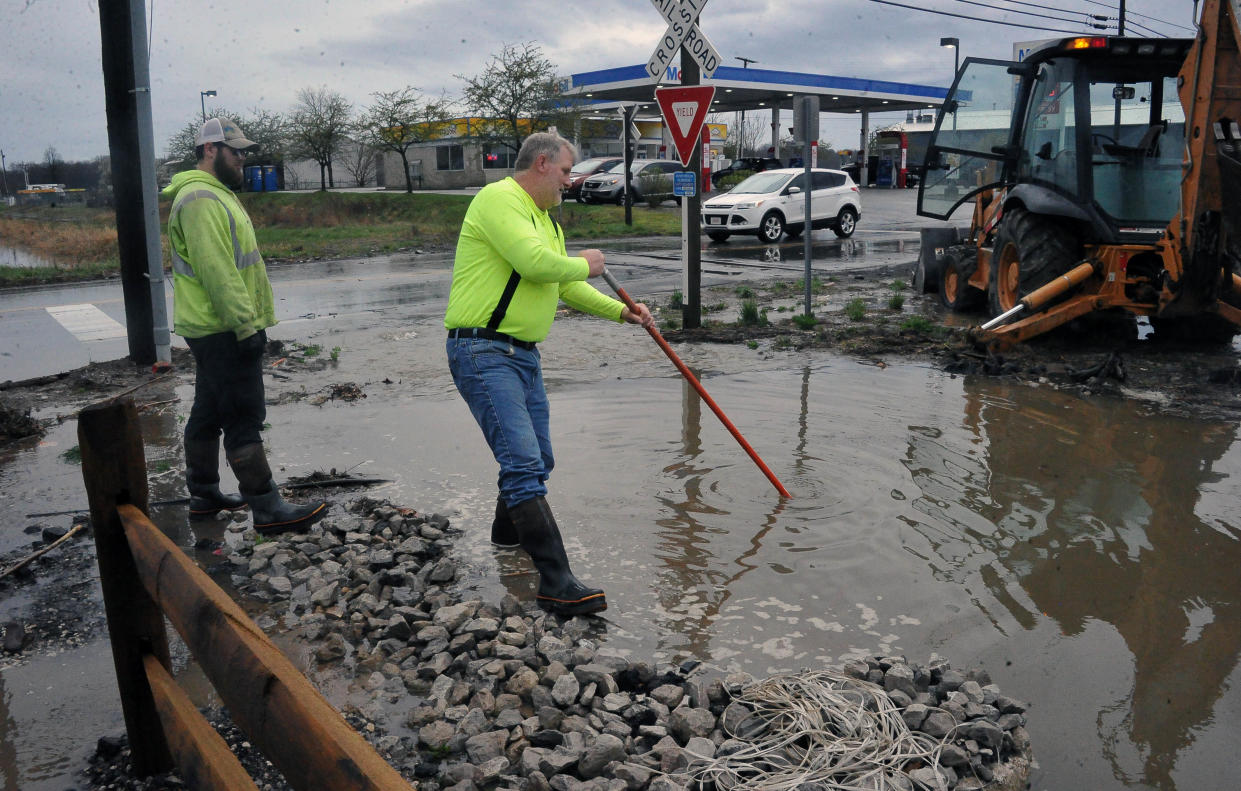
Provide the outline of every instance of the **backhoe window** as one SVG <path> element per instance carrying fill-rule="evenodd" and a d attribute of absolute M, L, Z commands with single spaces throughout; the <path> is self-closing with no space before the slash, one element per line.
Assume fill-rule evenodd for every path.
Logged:
<path fill-rule="evenodd" d="M 1039 181 L 1044 182 L 1071 196 L 1078 195 L 1078 184 L 1076 140 L 1077 124 L 1074 105 L 1075 97 L 1073 80 L 1076 62 L 1052 60 L 1040 65 L 1030 99 L 1030 110 L 1027 115 L 1021 155 L 1018 164 L 1018 181 Z"/>
<path fill-rule="evenodd" d="M 1009 143 L 1012 108 L 1016 90 L 1016 80 L 1009 70 L 1013 63 L 970 58 L 946 101 L 928 150 L 924 177 L 919 188 L 919 212 L 927 216 L 946 218 L 971 195 L 998 182 L 1001 177 L 1005 146 Z"/>
<path fill-rule="evenodd" d="M 1124 81 L 1124 72 L 1111 73 L 1098 69 L 1091 73 L 1091 164 L 1095 199 L 1101 209 L 1122 225 L 1164 225 L 1179 211 L 1181 167 L 1184 145 L 1184 113 L 1177 94 L 1174 75 L 1146 81 Z"/>

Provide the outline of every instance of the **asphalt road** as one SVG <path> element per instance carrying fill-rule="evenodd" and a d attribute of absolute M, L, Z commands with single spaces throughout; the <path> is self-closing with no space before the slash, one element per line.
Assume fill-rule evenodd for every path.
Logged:
<path fill-rule="evenodd" d="M 450 284 L 452 255 L 394 256 L 269 266 L 280 325 L 268 333 L 275 338 L 293 338 L 305 332 L 304 323 L 348 323 L 379 312 L 421 318 L 442 312 Z M 89 362 L 124 358 L 129 352 L 124 301 L 119 280 L 79 284 L 0 290 L 0 382 L 21 380 L 72 370 Z M 863 214 L 853 238 L 841 240 L 828 230 L 813 232 L 811 269 L 814 274 L 908 263 L 918 259 L 918 228 L 941 223 L 916 216 L 916 190 L 864 189 Z M 768 246 L 751 237 L 733 237 L 721 244 L 702 239 L 703 286 L 733 281 L 799 277 L 804 271 L 804 241 L 799 238 Z M 609 270 L 633 294 L 667 293 L 684 287 L 681 246 L 677 238 L 646 238 L 601 244 L 608 256 Z M 165 279 L 165 296 L 171 318 L 171 280 Z M 184 345 L 174 334 L 173 345 Z"/>

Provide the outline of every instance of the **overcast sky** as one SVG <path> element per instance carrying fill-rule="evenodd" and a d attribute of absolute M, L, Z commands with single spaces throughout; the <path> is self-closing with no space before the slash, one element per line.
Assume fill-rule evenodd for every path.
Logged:
<path fill-rule="evenodd" d="M 562 74 L 645 63 L 666 25 L 648 0 L 272 0 L 147 0 L 155 145 L 161 157 L 173 132 L 200 116 L 200 90 L 218 91 L 206 104 L 244 113 L 254 107 L 288 112 L 302 87 L 324 87 L 345 95 L 359 110 L 371 101 L 370 93 L 412 85 L 427 94 L 461 96 L 462 75 L 476 75 L 504 44 L 536 43 Z M 940 36 L 959 37 L 964 56 L 1011 58 L 1012 43 L 1068 34 L 983 23 L 977 17 L 1084 31 L 1082 25 L 1018 15 L 1020 10 L 1081 19 L 1084 12 L 1116 16 L 1116 1 L 1048 0 L 1036 4 L 1069 10 L 1038 10 L 1031 5 L 997 0 L 894 0 L 906 5 L 931 8 L 971 18 L 954 18 L 862 0 L 708 0 L 699 23 L 728 65 L 741 65 L 736 56 L 757 60 L 753 67 L 946 86 L 952 73 L 953 51 L 938 47 Z M 65 160 L 90 159 L 108 152 L 98 5 L 91 0 L 0 0 L 0 146 L 8 163 L 42 160 L 49 145 Z M 1192 0 L 1127 0 L 1127 19 L 1169 35 L 1190 36 Z M 852 148 L 858 143 L 858 117 L 822 115 L 821 136 L 838 148 Z M 903 115 L 872 119 L 872 129 L 900 119 Z"/>

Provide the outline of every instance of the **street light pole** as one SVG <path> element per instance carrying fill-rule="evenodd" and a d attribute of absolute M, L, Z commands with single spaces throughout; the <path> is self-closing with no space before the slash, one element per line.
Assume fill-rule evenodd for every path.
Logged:
<path fill-rule="evenodd" d="M 952 83 L 956 81 L 957 75 L 959 71 L 959 57 L 960 43 L 958 38 L 954 37 L 941 37 L 939 46 L 952 48 L 954 52 L 954 67 L 953 76 L 950 82 L 950 91 Z M 956 113 L 954 110 L 953 115 L 953 129 L 955 132 L 956 126 Z"/>
<path fill-rule="evenodd" d="M 200 91 L 200 103 L 202 111 L 202 120 L 204 124 L 206 120 L 205 107 L 205 97 L 210 96 L 214 97 L 217 96 L 217 91 L 213 90 L 209 90 L 205 91 Z"/>
<path fill-rule="evenodd" d="M 740 116 L 740 122 L 738 128 L 738 138 L 736 156 L 738 159 L 744 155 L 743 151 L 745 110 L 743 105 Z M 756 60 L 740 56 L 733 56 L 743 63 L 743 69 L 748 69 L 749 63 L 756 63 Z"/>
<path fill-rule="evenodd" d="M 954 37 L 944 37 L 940 39 L 940 46 L 954 49 L 954 62 L 953 81 L 955 81 L 956 75 L 959 70 L 959 55 L 960 43 L 958 38 Z"/>

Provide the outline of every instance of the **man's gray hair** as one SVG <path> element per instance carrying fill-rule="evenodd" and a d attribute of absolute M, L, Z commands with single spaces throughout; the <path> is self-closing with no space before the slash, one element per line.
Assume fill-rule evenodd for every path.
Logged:
<path fill-rule="evenodd" d="M 524 171 L 530 169 L 540 155 L 545 155 L 550 159 L 557 157 L 562 148 L 568 149 L 575 162 L 578 154 L 576 147 L 569 141 L 557 134 L 548 132 L 540 132 L 529 135 L 524 141 L 519 151 L 514 165 L 515 171 Z"/>

